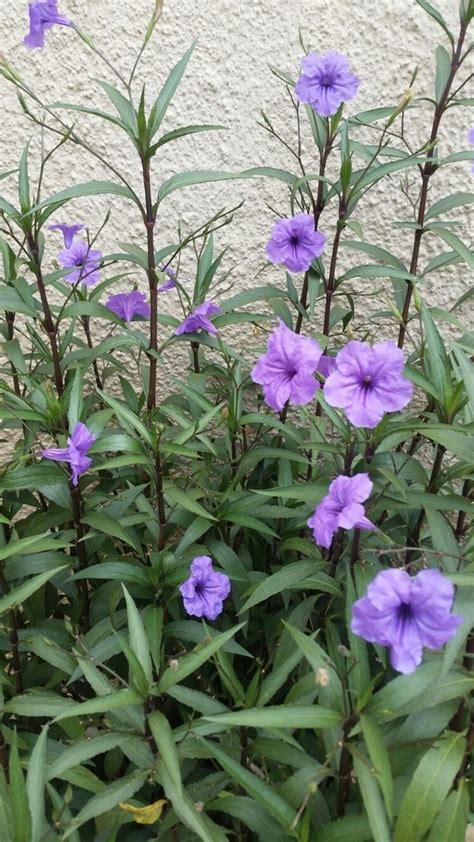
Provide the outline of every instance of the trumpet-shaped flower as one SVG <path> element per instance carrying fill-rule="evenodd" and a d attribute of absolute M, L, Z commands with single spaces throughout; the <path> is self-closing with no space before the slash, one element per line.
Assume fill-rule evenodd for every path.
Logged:
<path fill-rule="evenodd" d="M 68 463 L 70 468 L 72 484 L 77 487 L 80 475 L 87 471 L 92 463 L 92 459 L 86 454 L 95 441 L 97 437 L 91 433 L 85 424 L 78 422 L 75 426 L 70 437 L 67 440 L 67 448 L 50 448 L 40 451 L 40 455 L 44 458 L 55 461 L 63 461 Z"/>
<path fill-rule="evenodd" d="M 45 39 L 45 31 L 56 25 L 69 26 L 73 25 L 70 19 L 60 14 L 58 7 L 58 0 L 30 0 L 29 5 L 29 14 L 30 30 L 24 39 L 24 45 L 31 49 L 44 47 Z"/>
<path fill-rule="evenodd" d="M 356 95 L 359 84 L 359 79 L 350 69 L 349 61 L 345 56 L 333 50 L 324 55 L 312 53 L 304 57 L 301 62 L 301 74 L 295 86 L 295 93 L 300 102 L 307 103 L 319 114 L 326 117 L 333 115 L 337 112 L 341 104 L 351 99 Z"/>
<path fill-rule="evenodd" d="M 363 504 L 371 494 L 373 484 L 367 473 L 361 473 L 351 477 L 341 475 L 331 482 L 328 493 L 317 506 L 313 515 L 306 523 L 312 529 L 315 542 L 319 545 L 329 549 L 335 534 L 339 528 L 349 529 L 356 528 L 372 531 L 375 527 L 365 515 L 365 510 Z"/>
<path fill-rule="evenodd" d="M 280 264 L 286 267 L 290 272 L 297 272 L 306 271 L 310 268 L 312 261 L 323 253 L 326 240 L 325 235 L 315 229 L 313 216 L 305 213 L 301 213 L 289 219 L 280 219 L 274 224 L 271 237 L 266 247 L 266 253 L 268 260 L 275 264 Z"/>
<path fill-rule="evenodd" d="M 352 631 L 366 640 L 389 648 L 391 663 L 394 669 L 402 673 L 412 673 L 421 662 L 423 647 L 438 649 L 454 636 L 457 628 L 462 621 L 462 617 L 451 613 L 455 590 L 449 579 L 436 569 L 421 570 L 414 578 L 402 569 L 389 569 L 379 573 L 369 585 L 365 596 L 355 602 L 352 609 Z"/>
<path fill-rule="evenodd" d="M 195 557 L 191 565 L 191 575 L 179 588 L 182 596 L 186 612 L 190 615 L 215 620 L 223 609 L 223 603 L 229 594 L 231 588 L 230 581 L 227 575 L 214 571 L 211 558 L 207 556 Z"/>

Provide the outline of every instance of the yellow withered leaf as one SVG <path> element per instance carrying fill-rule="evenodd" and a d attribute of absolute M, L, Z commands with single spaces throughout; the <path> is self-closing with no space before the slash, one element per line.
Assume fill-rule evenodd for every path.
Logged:
<path fill-rule="evenodd" d="M 142 807 L 137 807 L 128 803 L 120 802 L 118 806 L 124 811 L 130 813 L 136 823 L 146 825 L 152 825 L 160 818 L 162 811 L 167 802 L 168 801 L 162 799 L 155 802 L 150 805 Z"/>

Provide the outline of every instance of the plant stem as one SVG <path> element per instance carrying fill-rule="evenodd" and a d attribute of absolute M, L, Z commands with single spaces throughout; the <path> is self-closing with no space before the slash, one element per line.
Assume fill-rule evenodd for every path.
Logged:
<path fill-rule="evenodd" d="M 30 231 L 27 235 L 27 240 L 33 265 L 33 272 L 36 278 L 39 293 L 41 300 L 44 318 L 44 327 L 48 335 L 50 344 L 53 364 L 55 384 L 59 399 L 62 396 L 64 389 L 57 338 L 57 328 L 54 323 L 46 292 L 39 255 L 39 249 L 38 244 Z"/>
<path fill-rule="evenodd" d="M 326 297 L 323 328 L 323 334 L 329 337 L 330 327 L 330 321 L 332 298 L 335 289 L 336 267 L 341 234 L 344 227 L 344 220 L 346 211 L 345 202 L 341 199 L 339 207 L 339 214 L 336 232 L 333 245 L 329 274 L 326 289 Z"/>
<path fill-rule="evenodd" d="M 467 21 L 462 21 L 457 45 L 452 57 L 450 72 L 444 89 L 434 112 L 430 138 L 428 145 L 431 154 L 436 143 L 440 123 L 445 112 L 451 87 L 460 63 L 461 54 L 467 28 Z M 411 262 L 409 272 L 413 275 L 417 274 L 421 242 L 424 232 L 424 224 L 430 179 L 438 167 L 431 159 L 421 167 L 421 175 L 422 181 L 421 186 L 417 219 L 418 226 L 415 232 L 413 246 Z M 399 330 L 398 347 L 403 349 L 407 327 L 413 290 L 413 282 L 408 282 L 402 313 L 402 318 Z"/>
<path fill-rule="evenodd" d="M 466 521 L 467 513 L 461 510 L 458 514 L 457 522 L 455 530 L 455 536 L 458 541 L 463 538 L 464 534 L 466 530 Z M 469 500 L 471 498 L 474 491 L 474 486 L 473 482 L 469 480 L 465 480 L 463 485 L 462 492 L 462 496 Z"/>
<path fill-rule="evenodd" d="M 15 689 L 17 696 L 23 692 L 23 685 L 21 667 L 21 662 L 19 653 L 18 624 L 18 617 L 16 608 L 8 611 L 8 635 L 11 648 L 11 660 L 12 668 L 11 673 L 15 679 Z M 0 568 L 0 589 L 3 594 L 7 594 L 10 590 L 4 574 L 3 569 Z"/>
<path fill-rule="evenodd" d="M 90 320 L 88 316 L 83 316 L 81 319 L 84 331 L 89 349 L 93 351 L 94 347 L 92 340 L 90 329 Z M 103 389 L 103 385 L 101 377 L 99 371 L 96 358 L 93 361 L 93 368 L 97 387 L 101 390 Z"/>
<path fill-rule="evenodd" d="M 70 482 L 70 489 L 73 508 L 73 517 L 76 534 L 75 550 L 79 563 L 80 570 L 83 571 L 87 569 L 88 564 L 86 548 L 83 540 L 86 534 L 86 530 L 82 522 L 82 496 L 78 486 L 74 486 Z M 83 632 L 87 632 L 90 627 L 89 623 L 90 605 L 88 579 L 80 579 L 81 601 L 81 607 L 79 624 Z"/>
<path fill-rule="evenodd" d="M 192 342 L 191 344 L 193 359 L 194 370 L 196 374 L 200 373 L 199 347 L 199 342 Z"/>
<path fill-rule="evenodd" d="M 328 132 L 326 143 L 322 154 L 320 160 L 318 189 L 317 194 L 316 201 L 313 207 L 314 225 L 316 231 L 318 229 L 319 219 L 325 204 L 324 197 L 324 183 L 321 179 L 324 177 L 328 158 L 332 147 L 333 139 Z M 309 272 L 305 272 L 300 301 L 300 310 L 298 314 L 295 329 L 295 331 L 298 335 L 301 331 L 303 317 L 303 310 L 307 310 L 307 303 L 309 283 Z"/>
<path fill-rule="evenodd" d="M 150 330 L 149 359 L 150 366 L 147 405 L 149 412 L 156 407 L 157 387 L 157 363 L 158 341 L 158 301 L 156 268 L 154 242 L 154 231 L 156 220 L 155 210 L 153 206 L 150 173 L 150 164 L 148 159 L 142 158 L 142 165 L 146 215 L 145 220 L 147 239 L 147 274 L 149 286 L 151 311 L 150 322 Z"/>
<path fill-rule="evenodd" d="M 436 454 L 429 482 L 425 492 L 430 494 L 438 492 L 439 481 L 443 459 L 447 449 L 442 445 L 438 445 Z M 422 527 L 424 520 L 424 508 L 420 513 L 416 524 L 412 534 L 408 539 L 407 543 L 411 548 L 416 548 L 418 544 Z M 410 563 L 413 559 L 413 549 L 407 551 L 405 562 Z"/>
<path fill-rule="evenodd" d="M 350 779 L 352 767 L 352 755 L 346 743 L 349 734 L 357 720 L 354 714 L 344 723 L 343 730 L 342 744 L 339 767 L 339 781 L 336 799 L 336 814 L 339 819 L 344 816 L 350 789 Z"/>

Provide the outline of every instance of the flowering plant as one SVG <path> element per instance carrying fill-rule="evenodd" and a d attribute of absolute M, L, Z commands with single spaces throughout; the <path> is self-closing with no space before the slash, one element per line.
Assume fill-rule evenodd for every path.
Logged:
<path fill-rule="evenodd" d="M 473 0 L 461 0 L 456 33 L 428 0 L 416 0 L 444 42 L 436 50 L 435 96 L 416 96 L 414 75 L 401 103 L 358 112 L 359 72 L 340 51 L 306 50 L 296 75 L 273 69 L 287 93 L 295 122 L 295 142 L 282 137 L 266 114 L 261 127 L 285 149 L 298 170 L 246 166 L 238 173 L 205 170 L 181 171 L 156 186 L 160 149 L 185 137 L 220 127 L 196 124 L 165 129 L 167 111 L 191 58 L 192 48 L 177 62 L 154 100 L 136 84 L 136 68 L 160 21 L 161 3 L 157 2 L 131 73 L 126 78 L 54 0 L 30 0 L 26 48 L 47 50 L 58 28 L 103 61 L 109 75 L 100 85 L 110 101 L 109 111 L 76 103 L 49 104 L 2 58 L 2 81 L 16 86 L 22 111 L 44 138 L 40 163 L 26 146 L 14 171 L 6 171 L 0 205 L 0 310 L 4 312 L 0 420 L 6 453 L 0 471 L 0 816 L 3 842 L 194 840 L 245 840 L 463 842 L 468 822 L 474 652 L 473 427 L 474 419 L 473 334 L 462 322 L 469 286 L 450 311 L 433 306 L 428 280 L 452 267 L 463 284 L 474 264 L 459 218 L 473 194 L 435 195 L 438 173 L 453 164 L 470 172 L 473 149 L 446 154 L 439 126 L 455 126 L 469 78 L 467 32 L 474 13 Z M 220 210 L 167 243 L 160 225 L 170 195 L 186 187 L 233 179 L 265 179 L 286 194 L 261 246 L 262 263 L 275 281 L 249 280 L 245 290 L 231 295 L 225 285 L 230 269 L 223 238 L 241 206 Z M 366 196 L 383 185 L 398 185 L 407 207 L 395 225 L 406 235 L 398 253 L 374 243 L 359 221 Z M 102 229 L 92 230 L 85 213 L 77 218 L 74 200 L 118 196 L 136 217 L 135 235 L 114 231 L 117 249 L 107 254 Z M 73 159 L 78 149 L 101 162 L 109 179 L 73 184 L 45 196 L 44 177 L 59 148 Z M 107 122 L 136 151 L 136 173 L 124 172 L 77 130 L 75 112 Z M 422 142 L 410 127 L 414 110 L 428 121 Z M 165 359 L 172 359 L 173 377 L 165 378 Z M 312 144 L 307 154 L 300 139 L 306 131 Z"/>

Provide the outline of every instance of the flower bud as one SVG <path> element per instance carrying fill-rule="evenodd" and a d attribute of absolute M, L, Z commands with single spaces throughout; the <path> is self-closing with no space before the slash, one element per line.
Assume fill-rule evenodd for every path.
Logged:
<path fill-rule="evenodd" d="M 330 679 L 328 669 L 321 667 L 315 673 L 315 684 L 319 686 L 324 687 L 328 686 Z"/>

